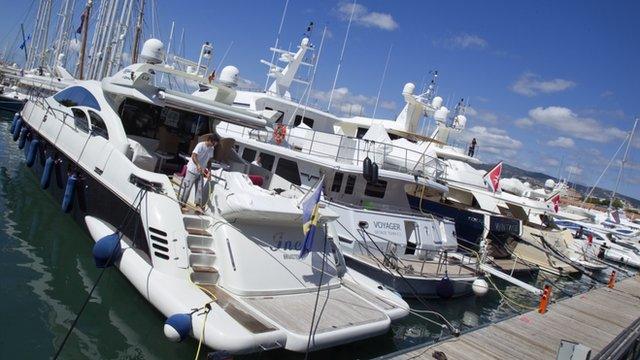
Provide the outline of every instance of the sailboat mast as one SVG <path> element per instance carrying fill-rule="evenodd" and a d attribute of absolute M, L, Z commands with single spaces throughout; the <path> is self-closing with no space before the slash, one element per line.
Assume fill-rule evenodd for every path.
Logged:
<path fill-rule="evenodd" d="M 142 23 L 144 15 L 145 0 L 141 0 L 140 5 L 139 12 L 137 20 L 135 32 L 132 49 L 132 64 L 137 63 L 138 57 L 138 52 L 140 37 L 142 29 Z"/>
<path fill-rule="evenodd" d="M 276 49 L 278 48 L 279 42 L 280 37 L 283 25 L 287 10 L 288 6 L 289 0 L 286 0 L 284 9 L 282 14 L 280 23 L 274 47 Z M 269 76 L 270 70 L 267 75 L 267 78 L 265 84 L 264 91 L 266 92 L 268 87 L 269 81 Z M 275 50 L 272 54 L 271 64 L 273 64 L 275 60 L 276 53 Z"/>
<path fill-rule="evenodd" d="M 82 28 L 82 36 L 81 45 L 78 57 L 79 57 L 78 61 L 78 65 L 76 73 L 76 77 L 81 80 L 83 79 L 84 69 L 84 64 L 87 41 L 88 33 L 88 25 L 90 16 L 91 8 L 93 4 L 93 0 L 88 0 L 83 17 Z"/>
<path fill-rule="evenodd" d="M 383 72 L 380 85 L 378 91 L 376 99 L 372 117 L 372 122 L 374 118 L 375 119 L 376 114 L 378 105 L 379 104 L 379 100 L 385 79 L 387 71 L 390 58 L 391 52 L 393 48 L 393 43 L 389 48 L 388 52 Z"/>
<path fill-rule="evenodd" d="M 28 56 L 26 40 L 24 30 L 24 25 L 25 24 L 21 23 L 21 30 L 23 42 L 24 48 L 23 46 L 25 57 L 25 67 L 27 66 L 26 62 L 28 62 Z"/>
<path fill-rule="evenodd" d="M 331 106 L 333 95 L 335 89 L 341 66 L 348 38 L 356 6 L 356 0 L 354 0 L 352 7 L 352 11 L 350 16 L 348 25 L 347 29 L 343 43 L 339 61 L 334 79 L 329 99 L 327 107 L 327 111 L 329 111 Z"/>
<path fill-rule="evenodd" d="M 622 175 L 623 169 L 627 160 L 630 146 L 632 142 L 636 127 L 638 122 L 638 118 L 636 118 L 633 127 L 629 136 L 629 138 L 621 164 L 619 170 L 614 190 L 610 199 L 609 205 L 609 209 L 611 209 L 615 196 L 617 192 Z"/>

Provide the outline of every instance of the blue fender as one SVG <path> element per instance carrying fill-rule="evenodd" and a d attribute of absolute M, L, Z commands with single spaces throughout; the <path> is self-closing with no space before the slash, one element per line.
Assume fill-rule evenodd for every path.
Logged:
<path fill-rule="evenodd" d="M 25 146 L 27 138 L 28 133 L 28 129 L 25 127 L 21 129 L 19 137 L 18 144 L 19 149 L 23 149 Z"/>
<path fill-rule="evenodd" d="M 22 125 L 23 127 L 23 122 L 22 118 L 18 118 L 16 122 L 15 127 L 13 130 L 13 140 L 16 141 L 17 141 L 21 133 Z"/>
<path fill-rule="evenodd" d="M 77 183 L 77 174 L 72 174 L 68 178 L 62 202 L 62 207 L 63 212 L 68 213 L 71 211 L 74 199 L 75 194 L 75 190 Z"/>
<path fill-rule="evenodd" d="M 20 119 L 20 114 L 18 113 L 16 113 L 13 118 L 12 121 L 10 129 L 10 133 L 13 134 L 17 123 L 18 119 Z"/>
<path fill-rule="evenodd" d="M 42 189 L 46 189 L 49 187 L 51 179 L 51 175 L 55 165 L 55 161 L 53 157 L 49 156 L 46 160 L 43 170 L 40 185 Z"/>
<path fill-rule="evenodd" d="M 33 166 L 34 163 L 38 154 L 40 144 L 40 140 L 34 139 L 30 144 L 27 154 L 26 161 L 26 165 L 29 167 Z"/>
<path fill-rule="evenodd" d="M 119 260 L 122 254 L 122 250 L 120 242 L 120 235 L 118 232 L 105 236 L 97 241 L 93 248 L 92 252 L 96 266 L 96 267 L 101 268 L 110 267 L 118 260 Z"/>

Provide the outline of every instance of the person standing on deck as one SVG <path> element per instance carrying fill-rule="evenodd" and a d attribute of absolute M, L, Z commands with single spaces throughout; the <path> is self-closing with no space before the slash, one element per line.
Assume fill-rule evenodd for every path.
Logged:
<path fill-rule="evenodd" d="M 468 156 L 473 157 L 475 152 L 476 145 L 477 143 L 476 138 L 473 138 L 469 147 L 468 152 Z"/>
<path fill-rule="evenodd" d="M 209 161 L 214 157 L 214 147 L 218 141 L 214 134 L 207 134 L 204 141 L 198 143 L 193 150 L 187 166 L 187 170 L 184 178 L 182 182 L 181 195 L 180 201 L 183 206 L 183 211 L 187 210 L 186 206 L 189 196 L 194 185 L 196 189 L 195 198 L 196 205 L 204 212 L 204 207 L 207 201 L 206 196 L 203 192 L 204 181 L 205 177 L 210 178 L 210 174 L 206 171 Z"/>

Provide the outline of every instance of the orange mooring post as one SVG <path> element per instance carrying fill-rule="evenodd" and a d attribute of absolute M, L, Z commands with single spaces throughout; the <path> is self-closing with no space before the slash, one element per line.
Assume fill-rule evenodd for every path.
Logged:
<path fill-rule="evenodd" d="M 548 284 L 544 286 L 544 288 L 543 292 L 541 296 L 539 305 L 538 312 L 542 314 L 546 313 L 548 304 L 551 296 L 551 288 Z"/>
<path fill-rule="evenodd" d="M 616 272 L 614 269 L 610 275 L 609 280 L 607 286 L 609 288 L 614 288 L 616 279 Z"/>

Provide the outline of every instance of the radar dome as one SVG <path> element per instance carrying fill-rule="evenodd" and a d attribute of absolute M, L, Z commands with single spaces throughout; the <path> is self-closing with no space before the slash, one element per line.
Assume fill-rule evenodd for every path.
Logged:
<path fill-rule="evenodd" d="M 454 127 L 457 129 L 464 129 L 466 125 L 466 120 L 467 122 L 466 116 L 462 115 L 457 115 L 455 118 L 454 123 Z"/>
<path fill-rule="evenodd" d="M 443 100 L 443 98 L 439 96 L 437 96 L 433 98 L 432 103 L 432 107 L 438 109 L 442 106 Z"/>
<path fill-rule="evenodd" d="M 223 84 L 230 87 L 234 87 L 238 85 L 239 75 L 239 70 L 237 67 L 233 66 L 227 66 L 222 69 L 220 76 L 219 81 Z"/>
<path fill-rule="evenodd" d="M 151 64 L 161 64 L 164 60 L 164 44 L 160 40 L 156 39 L 148 39 L 143 45 L 142 50 L 140 54 L 140 58 L 145 62 Z"/>
<path fill-rule="evenodd" d="M 303 38 L 301 42 L 301 46 L 303 46 L 304 47 L 309 45 L 309 39 L 305 37 L 306 38 Z"/>
<path fill-rule="evenodd" d="M 444 106 L 441 107 L 435 111 L 434 115 L 434 119 L 439 122 L 445 122 L 448 116 L 449 112 L 449 110 Z"/>
<path fill-rule="evenodd" d="M 548 189 L 552 189 L 554 188 L 556 184 L 554 180 L 552 179 L 547 179 L 544 184 L 545 188 Z"/>
<path fill-rule="evenodd" d="M 414 84 L 409 82 L 410 83 L 406 83 L 403 88 L 403 92 L 401 93 L 409 95 L 413 94 L 413 93 L 415 89 L 415 85 Z"/>

